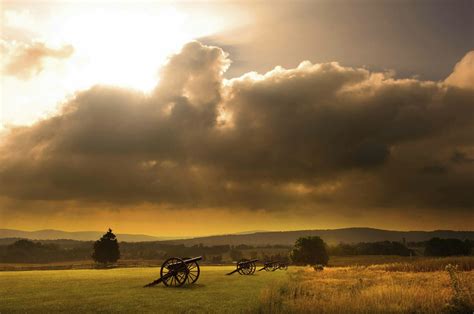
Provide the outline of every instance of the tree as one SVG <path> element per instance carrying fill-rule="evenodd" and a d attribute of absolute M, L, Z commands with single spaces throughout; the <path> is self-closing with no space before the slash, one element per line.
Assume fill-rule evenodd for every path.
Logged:
<path fill-rule="evenodd" d="M 314 265 L 318 264 L 327 265 L 329 258 L 327 251 L 326 245 L 323 240 L 319 237 L 315 236 L 311 236 L 307 237 L 302 237 L 297 240 L 295 244 L 294 248 L 291 253 L 291 258 L 293 262 L 298 265 Z"/>
<path fill-rule="evenodd" d="M 116 262 L 120 258 L 120 254 L 119 247 L 116 237 L 112 232 L 113 231 L 109 228 L 108 232 L 102 236 L 99 240 L 94 243 L 94 251 L 92 255 L 93 260 L 99 263 L 107 264 Z"/>
<path fill-rule="evenodd" d="M 218 264 L 222 263 L 222 255 L 216 255 L 212 257 L 212 260 L 211 258 L 212 263 L 218 263 Z"/>
<path fill-rule="evenodd" d="M 231 249 L 229 254 L 230 254 L 231 259 L 234 261 L 238 261 L 242 259 L 243 257 L 243 255 L 241 251 L 237 249 Z"/>
<path fill-rule="evenodd" d="M 465 255 L 469 255 L 471 252 L 471 246 L 469 241 L 462 241 L 458 239 L 447 239 L 433 238 L 426 242 L 425 253 L 424 251 L 425 256 L 442 256 Z"/>
<path fill-rule="evenodd" d="M 330 247 L 328 249 L 330 256 L 337 255 L 341 256 L 348 255 L 392 255 L 409 256 L 414 255 L 414 251 L 408 248 L 403 244 L 398 242 L 383 241 L 379 242 L 373 242 L 367 243 L 363 242 L 354 244 L 345 244 L 341 243 L 336 246 Z"/>

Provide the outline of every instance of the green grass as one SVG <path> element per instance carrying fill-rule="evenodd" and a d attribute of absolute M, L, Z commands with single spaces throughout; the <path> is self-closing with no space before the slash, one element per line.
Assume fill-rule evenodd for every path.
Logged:
<path fill-rule="evenodd" d="M 234 266 L 203 266 L 200 279 L 195 285 L 178 288 L 167 288 L 161 285 L 151 288 L 142 287 L 158 277 L 159 267 L 146 267 L 98 269 L 24 271 L 0 271 L 0 313 L 76 312 L 177 313 L 269 313 L 379 313 L 383 312 L 404 313 L 474 313 L 474 257 L 432 258 L 407 258 L 383 256 L 378 257 L 344 257 L 331 260 L 339 267 L 328 267 L 321 271 L 315 271 L 310 267 L 290 267 L 289 271 L 257 272 L 255 276 L 226 275 Z M 458 265 L 447 272 L 446 263 Z"/>
<path fill-rule="evenodd" d="M 281 279 L 286 278 L 286 271 L 269 272 L 258 272 L 252 276 L 243 276 L 236 274 L 229 276 L 224 275 L 235 268 L 231 266 L 203 266 L 201 270 L 201 276 L 196 284 L 182 288 L 166 288 L 162 284 L 152 288 L 143 288 L 143 286 L 157 278 L 159 273 L 159 268 L 135 268 L 100 270 L 64 270 L 9 272 L 0 272 L 0 313 L 20 312 L 24 313 L 41 312 L 131 312 L 138 313 L 149 312 L 172 313 L 238 313 L 251 311 L 258 306 L 259 299 L 262 289 Z"/>

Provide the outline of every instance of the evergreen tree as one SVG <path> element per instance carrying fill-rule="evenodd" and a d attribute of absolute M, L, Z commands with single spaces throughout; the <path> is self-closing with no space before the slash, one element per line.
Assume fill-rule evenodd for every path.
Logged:
<path fill-rule="evenodd" d="M 94 251 L 92 255 L 93 260 L 99 263 L 107 264 L 110 263 L 114 263 L 120 258 L 120 254 L 119 247 L 116 237 L 112 232 L 113 231 L 109 228 L 108 232 L 102 236 L 99 240 L 94 243 Z"/>

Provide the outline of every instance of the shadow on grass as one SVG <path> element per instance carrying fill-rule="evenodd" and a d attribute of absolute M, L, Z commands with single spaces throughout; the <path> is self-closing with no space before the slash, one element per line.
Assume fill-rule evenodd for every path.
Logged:
<path fill-rule="evenodd" d="M 99 270 L 105 270 L 114 269 L 121 268 L 117 265 L 104 265 L 96 264 L 98 265 L 94 265 L 92 269 Z"/>
<path fill-rule="evenodd" d="M 199 289 L 207 287 L 207 285 L 201 284 L 185 284 L 181 286 L 166 286 L 162 284 L 157 284 L 157 285 L 149 287 L 145 287 L 141 286 L 142 288 L 151 289 L 169 289 L 186 290 L 190 290 Z"/>

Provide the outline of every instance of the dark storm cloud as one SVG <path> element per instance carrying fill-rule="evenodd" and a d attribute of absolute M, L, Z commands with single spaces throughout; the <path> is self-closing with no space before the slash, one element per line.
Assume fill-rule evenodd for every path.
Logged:
<path fill-rule="evenodd" d="M 474 208 L 474 163 L 465 162 L 474 158 L 474 91 L 463 84 L 394 79 L 385 73 L 372 73 L 365 69 L 343 67 L 336 63 L 314 64 L 306 62 L 293 69 L 276 68 L 265 75 L 250 73 L 229 81 L 221 78 L 230 61 L 221 49 L 193 42 L 185 46 L 180 53 L 172 57 L 164 68 L 157 88 L 149 95 L 130 90 L 99 86 L 80 92 L 63 106 L 58 114 L 28 127 L 14 128 L 4 137 L 0 150 L 0 194 L 12 200 L 72 200 L 80 202 L 136 203 L 147 202 L 176 207 L 264 208 L 270 210 L 288 210 L 292 208 L 312 208 L 316 206 L 366 208 L 449 208 L 462 210 Z"/>
<path fill-rule="evenodd" d="M 47 59 L 65 59 L 70 57 L 74 53 L 74 48 L 70 45 L 66 45 L 56 49 L 49 47 L 44 42 L 34 42 L 30 44 L 24 43 L 9 43 L 5 41 L 0 41 L 0 54 L 4 60 L 2 71 L 5 75 L 10 75 L 25 80 L 35 75 L 37 75 L 44 69 L 44 61 Z"/>

